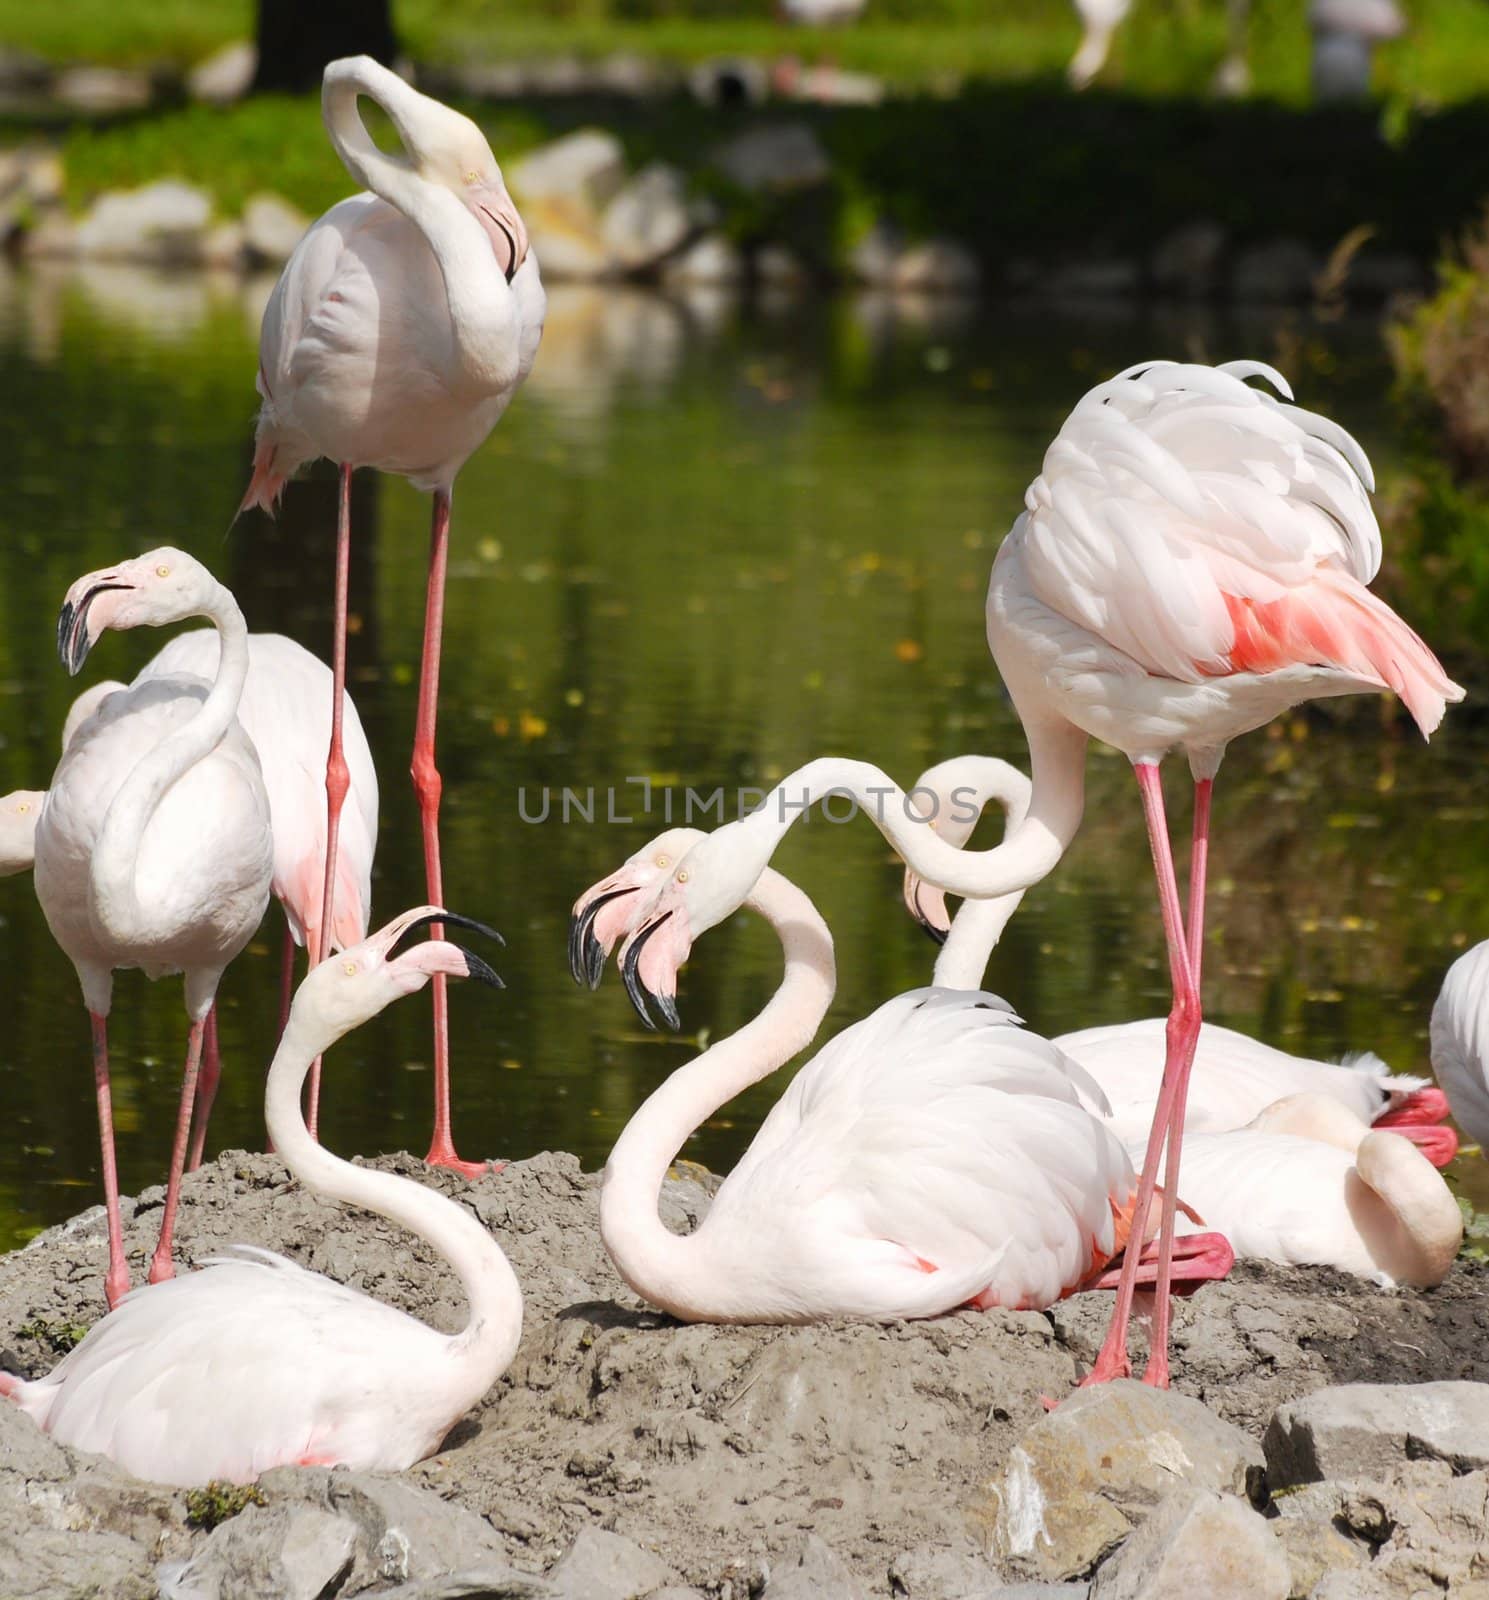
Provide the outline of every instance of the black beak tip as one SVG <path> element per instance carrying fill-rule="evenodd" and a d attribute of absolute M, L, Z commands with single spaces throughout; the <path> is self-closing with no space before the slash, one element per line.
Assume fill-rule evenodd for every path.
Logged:
<path fill-rule="evenodd" d="M 576 985 L 584 986 L 587 975 L 587 969 L 582 931 L 582 916 L 575 912 L 570 918 L 568 933 L 568 963 L 571 976 Z"/>
<path fill-rule="evenodd" d="M 468 976 L 496 990 L 503 990 L 506 986 L 500 976 L 482 959 L 463 947 L 457 946 L 465 960 Z"/>
<path fill-rule="evenodd" d="M 924 918 L 918 918 L 921 928 L 937 947 L 945 946 L 950 930 L 943 930 Z"/>
<path fill-rule="evenodd" d="M 675 1033 L 681 1030 L 681 1022 L 674 996 L 658 994 L 650 997 L 670 1031 Z"/>

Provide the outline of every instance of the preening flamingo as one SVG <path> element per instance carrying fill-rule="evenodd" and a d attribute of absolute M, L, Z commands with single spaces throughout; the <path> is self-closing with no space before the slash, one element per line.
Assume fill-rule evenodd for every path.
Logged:
<path fill-rule="evenodd" d="M 1430 1045 L 1434 1071 L 1451 1104 L 1454 1117 L 1471 1138 L 1489 1152 L 1489 940 L 1470 949 L 1451 965 L 1431 1014 Z"/>
<path fill-rule="evenodd" d="M 944 889 L 986 899 L 1026 887 L 1053 869 L 1082 820 L 1085 743 L 1094 736 L 1126 753 L 1138 778 L 1155 863 L 1174 997 L 1167 1033 L 1164 1084 L 1135 1203 L 1134 1233 L 1143 1236 L 1169 1132 L 1154 1333 L 1145 1381 L 1167 1384 L 1168 1268 L 1182 1139 L 1185 1089 L 1200 1021 L 1200 964 L 1211 785 L 1228 742 L 1301 701 L 1361 691 L 1395 690 L 1426 736 L 1440 723 L 1445 703 L 1462 697 L 1425 644 L 1365 586 L 1378 569 L 1381 540 L 1366 490 L 1371 469 L 1355 441 L 1336 425 L 1246 382 L 1259 375 L 1290 400 L 1285 379 L 1261 363 L 1237 362 L 1219 368 L 1163 362 L 1134 367 L 1090 391 L 1068 417 L 994 562 L 987 603 L 989 645 L 1029 741 L 1033 789 L 1028 815 L 996 849 L 963 853 L 937 839 L 893 781 L 867 762 L 816 761 L 785 778 L 752 815 L 713 832 L 657 889 L 632 946 L 665 987 L 672 953 L 734 911 L 803 807 L 834 792 L 853 796 L 922 878 Z M 1187 932 L 1175 878 L 1157 766 L 1176 747 L 1187 755 L 1197 788 Z M 1111 1328 L 1086 1382 L 1103 1381 L 1131 1371 L 1126 1348 L 1138 1254 L 1127 1252 Z"/>
<path fill-rule="evenodd" d="M 1457 1134 L 1440 1120 L 1448 1114 L 1448 1098 L 1424 1077 L 1394 1074 L 1378 1056 L 1364 1051 L 1335 1063 L 1296 1057 L 1228 1028 L 1205 1022 L 1199 1030 L 1186 1107 L 1186 1126 L 1194 1132 L 1240 1129 L 1278 1099 L 1304 1093 L 1328 1095 L 1364 1122 L 1391 1128 L 1418 1145 L 1436 1167 L 1446 1166 L 1458 1152 Z M 1161 1089 L 1166 1020 L 1159 1018 L 1082 1029 L 1055 1037 L 1054 1044 L 1080 1064 L 1101 1087 L 1110 1106 L 1113 1126 L 1125 1143 L 1143 1137 L 1151 1124 Z M 933 817 L 941 840 L 964 847 L 986 805 L 998 802 L 1014 825 L 1027 810 L 1031 786 L 1025 775 L 998 758 L 967 755 L 949 759 L 923 772 L 910 792 Z M 1022 892 L 964 906 L 981 917 L 984 936 L 968 941 L 971 926 L 961 914 L 950 923 L 943 895 L 906 869 L 904 889 L 905 904 L 929 934 L 944 944 L 936 969 L 937 983 L 973 988 L 982 986 L 988 954 L 1021 900 Z"/>
<path fill-rule="evenodd" d="M 932 1316 L 964 1304 L 1042 1307 L 1092 1280 L 1123 1243 L 1134 1172 L 1118 1140 L 1081 1102 L 1100 1093 L 1046 1041 L 1023 1030 L 1004 1002 L 988 994 L 930 988 L 903 993 L 834 1038 L 792 1080 L 692 1235 L 677 1237 L 661 1223 L 656 1207 L 664 1173 L 687 1137 L 724 1102 L 774 1071 L 814 1037 L 836 986 L 831 935 L 807 896 L 768 868 L 744 900 L 769 921 L 782 941 L 786 972 L 776 995 L 753 1021 L 673 1073 L 630 1120 L 606 1164 L 601 1193 L 601 1237 L 624 1278 L 638 1294 L 685 1321 L 787 1322 L 846 1316 L 883 1320 Z M 576 980 L 596 982 L 624 905 L 645 904 L 645 892 L 705 835 L 676 828 L 659 837 L 575 904 L 571 956 Z M 648 1026 L 649 980 L 638 975 L 637 956 L 655 981 L 658 958 L 632 937 L 621 954 L 626 987 Z M 675 1020 L 669 983 L 661 1009 Z M 663 964 L 688 955 L 672 943 Z"/>
<path fill-rule="evenodd" d="M 311 967 L 322 959 L 321 925 L 326 849 L 323 764 L 331 733 L 332 672 L 324 663 L 296 642 L 280 634 L 248 634 L 249 667 L 236 715 L 259 755 L 270 807 L 274 855 L 272 892 L 283 908 L 286 924 L 281 983 L 281 1020 L 286 1016 L 293 985 L 293 946 L 306 946 Z M 349 785 L 338 841 L 335 907 L 329 949 L 343 949 L 365 938 L 370 915 L 371 881 L 378 825 L 378 785 L 370 748 L 352 696 L 342 690 L 342 735 Z M 214 630 L 196 630 L 173 638 L 136 676 L 135 685 L 150 677 L 192 675 L 210 680 L 218 668 L 218 636 Z M 200 1164 L 206 1128 L 218 1082 L 216 1051 L 209 1048 L 204 1060 L 188 1171 Z M 313 1136 L 317 1131 L 320 1067 L 318 1060 L 310 1070 L 306 1120 Z"/>
<path fill-rule="evenodd" d="M 257 388 L 262 398 L 252 478 L 241 506 L 271 511 L 286 481 L 302 464 L 323 456 L 340 463 L 332 706 L 339 711 L 344 683 L 352 469 L 364 465 L 405 477 L 434 497 L 418 712 L 411 771 L 420 809 L 429 900 L 442 900 L 438 821 L 441 781 L 435 762 L 436 713 L 452 483 L 457 472 L 489 434 L 534 363 L 546 304 L 537 264 L 492 152 L 475 123 L 412 88 L 367 56 L 334 61 L 325 68 L 321 109 L 329 138 L 350 174 L 370 191 L 339 202 L 310 227 L 288 262 L 264 312 Z M 459 1161 L 450 1132 L 447 1011 L 443 979 L 434 984 L 435 1126 L 428 1161 L 478 1176 L 486 1164 Z M 333 715 L 326 773 L 328 843 L 321 924 L 330 925 L 340 818 L 348 783 L 339 715 Z M 390 117 L 404 148 L 394 156 L 380 151 L 362 124 L 357 101 L 365 94 Z"/>
<path fill-rule="evenodd" d="M 413 1181 L 344 1162 L 315 1143 L 300 1114 L 300 1093 L 311 1061 L 343 1035 L 439 974 L 501 984 L 485 962 L 456 945 L 431 939 L 395 954 L 397 942 L 425 923 L 482 926 L 429 905 L 403 914 L 376 934 L 312 970 L 300 986 L 268 1075 L 264 1112 L 274 1141 L 294 1176 L 315 1191 L 390 1219 L 434 1245 L 458 1275 L 470 1309 L 466 1328 L 450 1336 L 268 1250 L 242 1244 L 178 1279 L 133 1291 L 46 1376 L 28 1383 L 0 1373 L 0 1394 L 6 1394 L 60 1443 L 105 1455 L 138 1477 L 179 1485 L 250 1481 L 276 1465 L 323 1465 L 395 1472 L 434 1452 L 454 1424 L 510 1364 L 520 1339 L 523 1298 L 502 1249 L 466 1209 Z"/>
<path fill-rule="evenodd" d="M 163 625 L 202 615 L 214 623 L 221 641 L 221 665 L 210 687 L 197 678 L 155 678 L 109 693 L 74 733 L 53 776 L 35 833 L 35 890 L 51 931 L 76 968 L 91 1021 L 109 1241 L 106 1293 L 112 1307 L 129 1286 L 118 1209 L 106 1032 L 114 969 L 141 967 L 151 979 L 181 971 L 190 1026 L 184 1076 L 160 1239 L 149 1270 L 152 1283 L 172 1276 L 171 1241 L 205 1028 L 222 972 L 253 936 L 268 900 L 273 865 L 269 807 L 256 752 L 234 717 L 248 666 L 247 627 L 232 594 L 190 555 L 166 546 L 77 580 L 68 591 L 58 624 L 59 653 L 74 675 L 104 630 Z"/>
<path fill-rule="evenodd" d="M 1265 1259 L 1285 1265 L 1329 1265 L 1388 1287 L 1402 1284 L 1426 1289 L 1447 1277 L 1462 1241 L 1463 1221 L 1456 1198 L 1425 1155 L 1395 1131 L 1372 1128 L 1328 1095 L 1302 1093 L 1275 1102 L 1239 1131 L 1184 1133 L 1184 1199 L 1205 1224 L 1228 1237 L 1238 1258 Z M 1181 1216 L 1180 1234 L 1196 1224 Z"/>

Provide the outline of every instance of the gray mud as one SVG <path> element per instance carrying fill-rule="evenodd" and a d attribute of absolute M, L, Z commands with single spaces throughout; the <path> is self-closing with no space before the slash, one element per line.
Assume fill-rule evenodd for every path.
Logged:
<path fill-rule="evenodd" d="M 524 1339 L 512 1368 L 435 1456 L 402 1476 L 486 1518 L 514 1568 L 545 1571 L 586 1526 L 612 1530 L 656 1552 L 684 1581 L 716 1593 L 745 1594 L 809 1530 L 840 1555 L 874 1597 L 905 1593 L 890 1572 L 934 1552 L 969 1556 L 982 1550 L 989 1512 L 984 1486 L 1050 1397 L 1063 1397 L 1097 1347 L 1111 1297 L 1078 1295 L 1047 1312 L 964 1312 L 926 1323 L 739 1328 L 681 1325 L 646 1309 L 615 1275 L 597 1236 L 598 1179 L 566 1154 L 542 1154 L 471 1186 L 400 1155 L 372 1163 L 429 1182 L 471 1209 L 508 1252 L 527 1297 Z M 1334 1381 L 1489 1378 L 1484 1267 L 1462 1262 L 1438 1291 L 1387 1293 L 1335 1272 L 1245 1266 L 1178 1305 L 1173 1385 L 1258 1436 L 1278 1404 Z M 423 1244 L 369 1214 L 323 1202 L 292 1183 L 276 1158 L 231 1151 L 186 1181 L 178 1228 L 178 1263 L 202 1259 L 237 1239 L 271 1247 L 447 1330 L 459 1328 L 465 1311 L 453 1276 Z M 89 1324 L 103 1314 L 103 1216 L 95 1209 L 0 1260 L 0 1363 L 33 1376 L 58 1359 L 38 1325 Z M 668 1181 L 662 1210 L 673 1227 L 688 1228 L 705 1211 L 715 1179 L 685 1165 Z M 133 1206 L 125 1234 L 135 1281 L 140 1281 L 159 1221 L 160 1190 Z"/>

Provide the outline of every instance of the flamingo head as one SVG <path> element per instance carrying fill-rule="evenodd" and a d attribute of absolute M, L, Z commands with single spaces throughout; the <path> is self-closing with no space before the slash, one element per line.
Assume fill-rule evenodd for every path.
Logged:
<path fill-rule="evenodd" d="M 677 970 L 687 961 L 694 941 L 744 904 L 769 862 L 773 842 L 766 833 L 748 828 L 749 818 L 728 824 L 701 838 L 660 880 L 633 916 L 619 957 L 623 980 L 637 1013 L 648 1027 L 654 1026 L 649 1007 L 653 1003 L 668 1026 L 674 1030 L 681 1026 L 675 1003 Z"/>
<path fill-rule="evenodd" d="M 71 675 L 76 675 L 104 630 L 164 625 L 204 613 L 221 588 L 210 572 L 193 557 L 173 547 L 161 547 L 143 555 L 81 577 L 69 588 L 59 615 L 57 637 L 59 656 Z"/>
<path fill-rule="evenodd" d="M 575 903 L 571 913 L 569 941 L 570 970 L 576 982 L 597 988 L 611 949 L 628 929 L 645 899 L 645 891 L 658 884 L 690 849 L 707 836 L 699 829 L 676 828 L 663 832 L 626 860 L 619 870 L 587 890 Z"/>
<path fill-rule="evenodd" d="M 504 987 L 501 979 L 480 956 L 442 938 L 406 944 L 409 934 L 434 922 L 469 929 L 502 943 L 500 934 L 483 924 L 428 904 L 405 912 L 360 942 L 325 959 L 309 973 L 296 992 L 291 1015 L 316 1034 L 321 1051 L 401 997 L 418 991 L 435 975 L 474 979 L 496 989 Z"/>
<path fill-rule="evenodd" d="M 30 869 L 34 860 L 34 837 L 46 792 L 18 790 L 0 798 L 0 876 L 10 876 Z"/>

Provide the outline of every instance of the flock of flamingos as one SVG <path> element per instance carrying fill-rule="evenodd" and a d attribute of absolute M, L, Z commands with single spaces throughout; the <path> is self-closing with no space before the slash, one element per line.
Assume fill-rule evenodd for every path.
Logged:
<path fill-rule="evenodd" d="M 1229 741 L 1306 699 L 1390 689 L 1428 736 L 1461 693 L 1421 639 L 1368 589 L 1381 555 L 1367 459 L 1341 427 L 1295 406 L 1281 375 L 1258 363 L 1156 364 L 1124 372 L 1082 397 L 1059 432 L 993 565 L 987 605 L 988 642 L 1028 737 L 1033 779 L 996 758 L 962 757 L 931 768 L 908 794 L 867 763 L 821 759 L 791 774 L 754 814 L 709 833 L 670 829 L 577 900 L 568 948 L 575 979 L 597 985 L 612 951 L 640 1015 L 677 1025 L 676 975 L 698 937 L 745 905 L 772 922 L 785 954 L 782 985 L 758 1017 L 670 1076 L 621 1134 L 604 1172 L 599 1219 L 605 1246 L 636 1293 L 681 1319 L 724 1322 L 923 1318 L 966 1305 L 1042 1307 L 1080 1288 L 1116 1288 L 1110 1332 L 1085 1382 L 1125 1375 L 1136 1287 L 1154 1291 L 1146 1380 L 1167 1383 L 1170 1285 L 1223 1275 L 1236 1255 L 1335 1265 L 1386 1286 L 1440 1283 L 1461 1242 L 1460 1210 L 1438 1171 L 1458 1149 L 1447 1111 L 1475 1138 L 1489 1137 L 1489 943 L 1455 963 L 1431 1021 L 1438 1088 L 1365 1056 L 1343 1066 L 1299 1060 L 1200 1021 L 1205 875 L 1212 784 Z M 232 595 L 192 556 L 164 547 L 77 579 L 61 607 L 58 651 L 75 674 L 105 632 L 203 618 L 212 626 L 174 639 L 131 684 L 98 684 L 73 707 L 50 788 L 0 805 L 0 866 L 27 868 L 52 932 L 77 969 L 92 1027 L 108 1231 L 107 1314 L 51 1373 L 31 1382 L 0 1373 L 0 1390 L 58 1439 L 166 1483 L 245 1480 L 286 1462 L 401 1469 L 431 1452 L 512 1361 L 522 1328 L 522 1291 L 500 1247 L 467 1210 L 429 1187 L 333 1157 L 314 1138 L 317 1058 L 350 1029 L 433 981 L 436 1119 L 429 1161 L 478 1177 L 450 1137 L 446 981 L 501 982 L 482 957 L 444 939 L 447 926 L 492 932 L 443 908 L 434 745 L 451 483 L 513 397 L 536 357 L 545 305 L 537 263 L 490 148 L 475 125 L 362 57 L 326 67 L 322 107 L 333 146 L 364 192 L 337 204 L 308 230 L 263 316 L 257 449 L 244 505 L 270 509 L 297 466 L 324 455 L 342 466 L 332 668 L 278 635 L 252 635 Z M 303 1184 L 419 1233 L 459 1274 L 470 1320 L 453 1338 L 268 1251 L 246 1245 L 177 1279 L 170 1244 L 183 1170 L 199 1162 L 218 1068 L 212 1004 L 222 972 L 255 933 L 272 891 L 287 916 L 283 1027 L 264 1096 L 272 1144 Z M 980 985 L 989 955 L 1025 889 L 1054 869 L 1081 822 L 1086 741 L 1094 736 L 1131 760 L 1148 826 L 1174 993 L 1169 1018 L 1042 1039 Z M 691 1236 L 664 1227 L 656 1202 L 670 1162 L 701 1121 L 813 1040 L 834 994 L 833 941 L 811 902 L 768 863 L 808 801 L 852 794 L 907 863 L 906 905 L 944 943 L 931 986 L 900 995 L 836 1037 L 796 1075 Z M 412 771 L 421 811 L 429 901 L 368 935 L 377 776 L 344 683 L 350 474 L 357 465 L 401 474 L 434 495 L 426 626 Z M 121 1235 L 110 1109 L 106 1021 L 115 968 L 183 974 L 190 1035 L 164 1218 L 147 1285 L 131 1290 Z M 1176 749 L 1187 756 L 1196 792 L 1187 904 L 1176 882 L 1158 763 Z M 383 107 L 403 147 L 385 154 L 362 125 L 359 95 Z M 964 849 L 979 813 L 996 802 L 1008 821 L 995 849 Z M 296 942 L 308 946 L 310 971 L 289 1003 Z M 943 892 L 967 897 L 949 923 Z"/>

